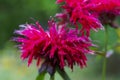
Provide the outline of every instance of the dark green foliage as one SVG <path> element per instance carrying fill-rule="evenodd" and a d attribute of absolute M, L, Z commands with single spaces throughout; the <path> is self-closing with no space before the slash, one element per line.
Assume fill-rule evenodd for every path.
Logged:
<path fill-rule="evenodd" d="M 0 0 L 0 48 L 4 47 L 3 46 L 6 42 L 6 41 L 10 40 L 11 36 L 13 35 L 13 31 L 16 29 L 18 29 L 18 25 L 23 24 L 27 23 L 25 22 L 30 22 L 35 23 L 33 22 L 38 21 L 40 22 L 42 26 L 46 27 L 47 26 L 47 22 L 49 18 L 49 16 L 54 16 L 57 11 L 57 5 L 55 4 L 55 0 Z M 36 21 L 31 20 L 30 18 L 36 19 L 34 20 Z"/>

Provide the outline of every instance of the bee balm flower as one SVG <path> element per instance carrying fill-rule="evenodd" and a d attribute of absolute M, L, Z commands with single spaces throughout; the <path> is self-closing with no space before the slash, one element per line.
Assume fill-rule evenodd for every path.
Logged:
<path fill-rule="evenodd" d="M 90 36 L 88 35 L 90 35 L 90 31 L 93 30 L 97 31 L 97 29 L 103 29 L 103 27 L 101 23 L 98 18 L 94 17 L 96 16 L 92 14 L 94 13 L 91 11 L 91 8 L 95 8 L 94 7 L 98 5 L 96 4 L 90 3 L 91 0 L 64 0 L 60 1 L 62 0 L 57 0 L 58 4 L 59 3 L 65 2 L 64 3 L 61 7 L 66 11 L 64 12 L 68 12 L 66 13 L 69 17 L 69 21 L 74 24 L 74 25 L 78 27 L 80 23 L 81 27 L 82 25 L 80 32 L 81 30 L 81 34 L 84 35 Z"/>
<path fill-rule="evenodd" d="M 114 23 L 115 18 L 120 15 L 120 0 L 92 0 L 93 5 L 94 4 L 98 4 L 98 6 L 94 7 L 93 10 L 94 12 L 95 10 L 96 14 L 103 25 L 108 25 L 108 24 L 112 27 L 116 28 L 119 27 L 115 25 L 117 24 Z"/>
<path fill-rule="evenodd" d="M 114 21 L 116 17 L 116 16 L 120 15 L 120 0 L 57 0 L 58 5 L 59 3 L 63 3 L 63 5 L 61 6 L 67 13 L 67 14 L 69 17 L 70 22 L 71 22 L 76 26 L 78 26 L 80 24 L 82 25 L 81 30 L 80 30 L 83 35 L 84 35 L 84 34 L 89 36 L 90 33 L 90 29 L 91 30 L 97 31 L 97 29 L 103 29 L 102 25 L 104 25 L 108 24 L 112 26 L 113 27 L 117 27 L 115 23 L 114 25 Z M 64 12 L 63 13 L 64 15 Z"/>
<path fill-rule="evenodd" d="M 78 36 L 78 30 L 74 29 L 69 29 L 65 27 L 65 25 L 60 26 L 60 28 L 54 21 L 50 21 L 48 22 L 49 26 L 49 30 L 46 30 L 46 31 L 42 28 L 38 22 L 35 23 L 37 24 L 29 24 L 21 25 L 22 29 L 21 30 L 17 30 L 14 32 L 18 34 L 21 36 L 16 37 L 14 40 L 20 43 L 19 45 L 22 55 L 21 53 L 21 58 L 23 59 L 27 59 L 28 57 L 28 65 L 30 65 L 31 64 L 33 59 L 37 60 L 37 64 L 38 66 L 42 59 L 44 59 L 46 63 L 49 63 L 53 65 L 51 66 L 58 66 L 62 69 L 64 69 L 64 66 L 70 66 L 68 67 L 73 68 L 73 65 L 77 64 L 81 67 L 87 66 L 86 65 L 86 63 L 87 59 L 85 55 L 87 53 L 91 53 L 92 51 L 88 48 L 93 45 L 91 43 L 91 41 L 87 38 L 89 37 L 82 36 Z"/>

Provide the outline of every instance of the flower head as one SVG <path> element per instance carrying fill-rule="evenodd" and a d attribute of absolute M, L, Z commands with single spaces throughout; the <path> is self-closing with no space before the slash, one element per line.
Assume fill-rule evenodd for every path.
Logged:
<path fill-rule="evenodd" d="M 116 28 L 119 27 L 115 25 L 117 24 L 114 23 L 115 18 L 120 15 L 120 0 L 93 0 L 92 3 L 95 4 L 100 4 L 92 9 L 94 10 L 92 11 L 95 11 L 97 16 L 103 25 L 107 25 L 108 24 L 112 27 Z"/>
<path fill-rule="evenodd" d="M 81 30 L 80 30 L 83 35 L 86 34 L 88 36 L 89 36 L 91 28 L 92 29 L 96 31 L 98 30 L 96 29 L 103 29 L 102 25 L 99 20 L 99 19 L 95 17 L 96 16 L 92 14 L 91 9 L 92 8 L 94 8 L 92 7 L 97 5 L 95 3 L 95 5 L 89 2 L 91 1 L 87 0 L 63 0 L 65 1 L 61 1 L 65 3 L 63 4 L 62 7 L 67 13 L 65 13 L 69 16 L 70 20 L 71 23 L 72 21 L 73 25 L 74 23 L 76 27 L 78 27 L 78 23 L 80 23 L 82 26 Z M 59 2 L 59 1 L 60 0 L 56 1 Z"/>
<path fill-rule="evenodd" d="M 116 16 L 120 15 L 120 0 L 57 0 L 57 2 L 58 4 L 63 3 L 63 5 L 61 7 L 68 13 L 66 13 L 69 17 L 69 21 L 73 23 L 74 25 L 78 27 L 79 24 L 83 25 L 82 26 L 81 30 L 80 30 L 83 35 L 85 34 L 85 35 L 89 36 L 90 32 L 90 30 L 94 30 L 97 31 L 97 29 L 103 29 L 103 26 L 102 25 L 106 24 L 110 24 L 111 26 L 114 25 L 113 22 Z"/>
<path fill-rule="evenodd" d="M 14 32 L 20 35 L 22 35 L 15 38 L 15 41 L 20 42 L 20 44 L 19 46 L 21 50 L 22 54 L 21 53 L 21 58 L 24 59 L 28 58 L 28 65 L 30 65 L 33 59 L 37 60 L 37 64 L 38 66 L 42 59 L 44 59 L 46 63 L 49 63 L 53 65 L 54 66 L 58 66 L 62 69 L 64 69 L 64 66 L 70 66 L 68 67 L 73 68 L 73 65 L 77 64 L 81 67 L 84 67 L 86 64 L 87 59 L 86 58 L 85 54 L 87 53 L 91 53 L 92 51 L 88 48 L 93 45 L 91 43 L 91 42 L 88 38 L 88 37 L 83 36 L 79 36 L 78 34 L 78 30 L 74 29 L 69 29 L 64 26 L 66 25 L 57 26 L 57 25 L 54 21 L 50 21 L 48 22 L 49 26 L 49 30 L 45 31 L 44 30 L 37 21 L 36 24 L 29 24 L 21 25 L 22 29 L 21 30 L 17 30 Z"/>

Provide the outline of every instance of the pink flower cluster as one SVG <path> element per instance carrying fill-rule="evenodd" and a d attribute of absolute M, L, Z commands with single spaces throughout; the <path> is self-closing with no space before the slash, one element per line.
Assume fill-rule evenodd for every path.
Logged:
<path fill-rule="evenodd" d="M 64 2 L 64 3 L 61 7 L 65 10 L 60 14 L 63 14 L 69 16 L 69 21 L 73 23 L 74 25 L 78 27 L 79 24 L 83 26 L 82 27 L 81 30 L 80 30 L 83 35 L 87 35 L 88 36 L 90 35 L 90 31 L 91 29 L 97 31 L 97 29 L 103 29 L 103 26 L 101 25 L 107 24 L 111 24 L 109 25 L 113 24 L 113 22 L 114 18 L 118 15 L 120 15 L 120 0 L 57 0 L 58 5 L 59 4 Z"/>
<path fill-rule="evenodd" d="M 24 59 L 28 58 L 28 65 L 30 65 L 33 59 L 36 59 L 37 61 L 37 65 L 39 65 L 41 59 L 46 59 L 44 60 L 50 63 L 55 66 L 56 65 L 60 66 L 61 69 L 63 69 L 65 65 L 67 65 L 72 68 L 73 68 L 73 65 L 76 64 L 81 65 L 79 66 L 84 67 L 86 64 L 86 58 L 85 53 L 92 53 L 92 51 L 88 48 L 93 45 L 91 43 L 91 42 L 87 37 L 83 36 L 78 36 L 78 30 L 74 29 L 69 29 L 64 26 L 58 27 L 56 23 L 53 21 L 49 21 L 49 29 L 48 31 L 44 31 L 43 29 L 37 21 L 35 25 L 31 24 L 22 25 L 19 27 L 25 28 L 21 30 L 17 30 L 14 32 L 20 35 L 23 35 L 16 38 L 15 37 L 15 41 L 22 43 L 19 46 L 21 50 L 22 53 L 21 58 Z"/>

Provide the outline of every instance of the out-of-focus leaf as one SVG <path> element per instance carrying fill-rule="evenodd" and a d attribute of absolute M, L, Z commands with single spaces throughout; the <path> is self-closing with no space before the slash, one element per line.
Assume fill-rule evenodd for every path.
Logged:
<path fill-rule="evenodd" d="M 116 32 L 119 38 L 120 38 L 120 28 L 116 29 Z"/>
<path fill-rule="evenodd" d="M 120 53 L 120 43 L 118 42 L 115 46 L 114 50 L 118 53 Z"/>
<path fill-rule="evenodd" d="M 113 50 L 108 50 L 106 53 L 102 51 L 95 51 L 95 54 L 99 55 L 103 57 L 109 58 L 114 52 Z"/>
<path fill-rule="evenodd" d="M 101 51 L 95 51 L 95 54 L 105 57 L 105 52 Z"/>
<path fill-rule="evenodd" d="M 47 23 L 50 16 L 54 16 L 58 9 L 57 5 L 55 4 L 55 0 L 47 0 L 49 1 L 45 0 L 0 0 L 0 38 L 1 36 L 0 43 L 0 49 L 4 47 L 5 43 L 9 40 L 10 40 L 11 36 L 13 36 L 13 31 L 18 28 L 18 25 L 23 24 L 27 22 L 30 23 L 34 23 L 34 21 L 30 19 L 31 17 L 35 19 L 35 20 L 40 22 L 42 26 L 42 27 L 46 28 L 47 27 Z"/>

